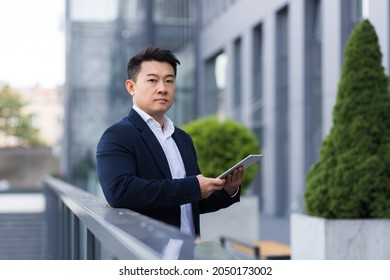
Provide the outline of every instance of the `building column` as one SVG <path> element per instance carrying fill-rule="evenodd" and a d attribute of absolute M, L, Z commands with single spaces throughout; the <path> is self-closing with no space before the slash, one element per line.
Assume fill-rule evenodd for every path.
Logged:
<path fill-rule="evenodd" d="M 291 54 L 290 59 L 289 81 L 290 87 L 289 105 L 290 111 L 290 121 L 289 125 L 290 129 L 290 165 L 289 163 L 290 171 L 290 212 L 304 212 L 303 195 L 305 188 L 305 150 L 304 145 L 305 141 L 304 137 L 305 133 L 305 121 L 304 117 L 305 107 L 305 54 L 305 0 L 297 0 L 291 2 L 289 7 L 290 15 L 290 34 L 294 34 L 290 40 L 289 53 Z"/>

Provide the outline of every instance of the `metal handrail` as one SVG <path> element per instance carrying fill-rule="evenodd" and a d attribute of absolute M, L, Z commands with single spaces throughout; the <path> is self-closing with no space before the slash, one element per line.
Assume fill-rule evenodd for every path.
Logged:
<path fill-rule="evenodd" d="M 68 183 L 53 177 L 46 177 L 44 191 L 46 199 L 46 207 L 45 218 L 46 222 L 45 237 L 45 259 L 178 259 L 207 259 L 211 257 L 215 259 L 229 259 L 233 258 L 222 247 L 209 243 L 197 244 L 194 237 L 183 234 L 176 228 L 127 209 L 111 208 L 106 201 Z"/>

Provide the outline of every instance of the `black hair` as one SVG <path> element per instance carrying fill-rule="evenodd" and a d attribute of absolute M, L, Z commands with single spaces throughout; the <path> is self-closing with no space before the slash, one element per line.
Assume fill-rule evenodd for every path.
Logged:
<path fill-rule="evenodd" d="M 136 54 L 130 59 L 128 63 L 127 68 L 128 79 L 136 80 L 136 77 L 140 70 L 141 63 L 144 61 L 153 61 L 153 60 L 161 62 L 167 62 L 173 67 L 175 76 L 177 72 L 177 65 L 181 63 L 177 58 L 172 51 L 155 47 L 150 47 L 150 46 L 143 49 Z"/>

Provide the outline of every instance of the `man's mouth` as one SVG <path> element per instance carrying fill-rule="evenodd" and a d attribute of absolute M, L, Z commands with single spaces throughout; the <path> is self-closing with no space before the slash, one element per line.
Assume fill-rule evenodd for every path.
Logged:
<path fill-rule="evenodd" d="M 156 99 L 157 102 L 162 103 L 168 102 L 168 100 L 166 99 Z"/>

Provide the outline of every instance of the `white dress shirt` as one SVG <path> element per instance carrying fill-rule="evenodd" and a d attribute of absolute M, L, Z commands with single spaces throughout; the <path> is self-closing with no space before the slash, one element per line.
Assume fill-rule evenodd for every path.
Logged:
<path fill-rule="evenodd" d="M 147 124 L 152 131 L 155 135 L 159 142 L 164 152 L 168 162 L 171 174 L 173 179 L 177 179 L 186 177 L 185 167 L 180 153 L 176 144 L 172 137 L 175 129 L 172 121 L 166 116 L 164 116 L 164 122 L 162 127 L 155 119 L 148 114 L 143 111 L 135 105 L 133 105 L 133 109 L 138 113 Z M 191 235 L 195 235 L 194 225 L 192 213 L 192 208 L 191 203 L 181 205 L 181 226 L 180 228 L 181 232 Z"/>

